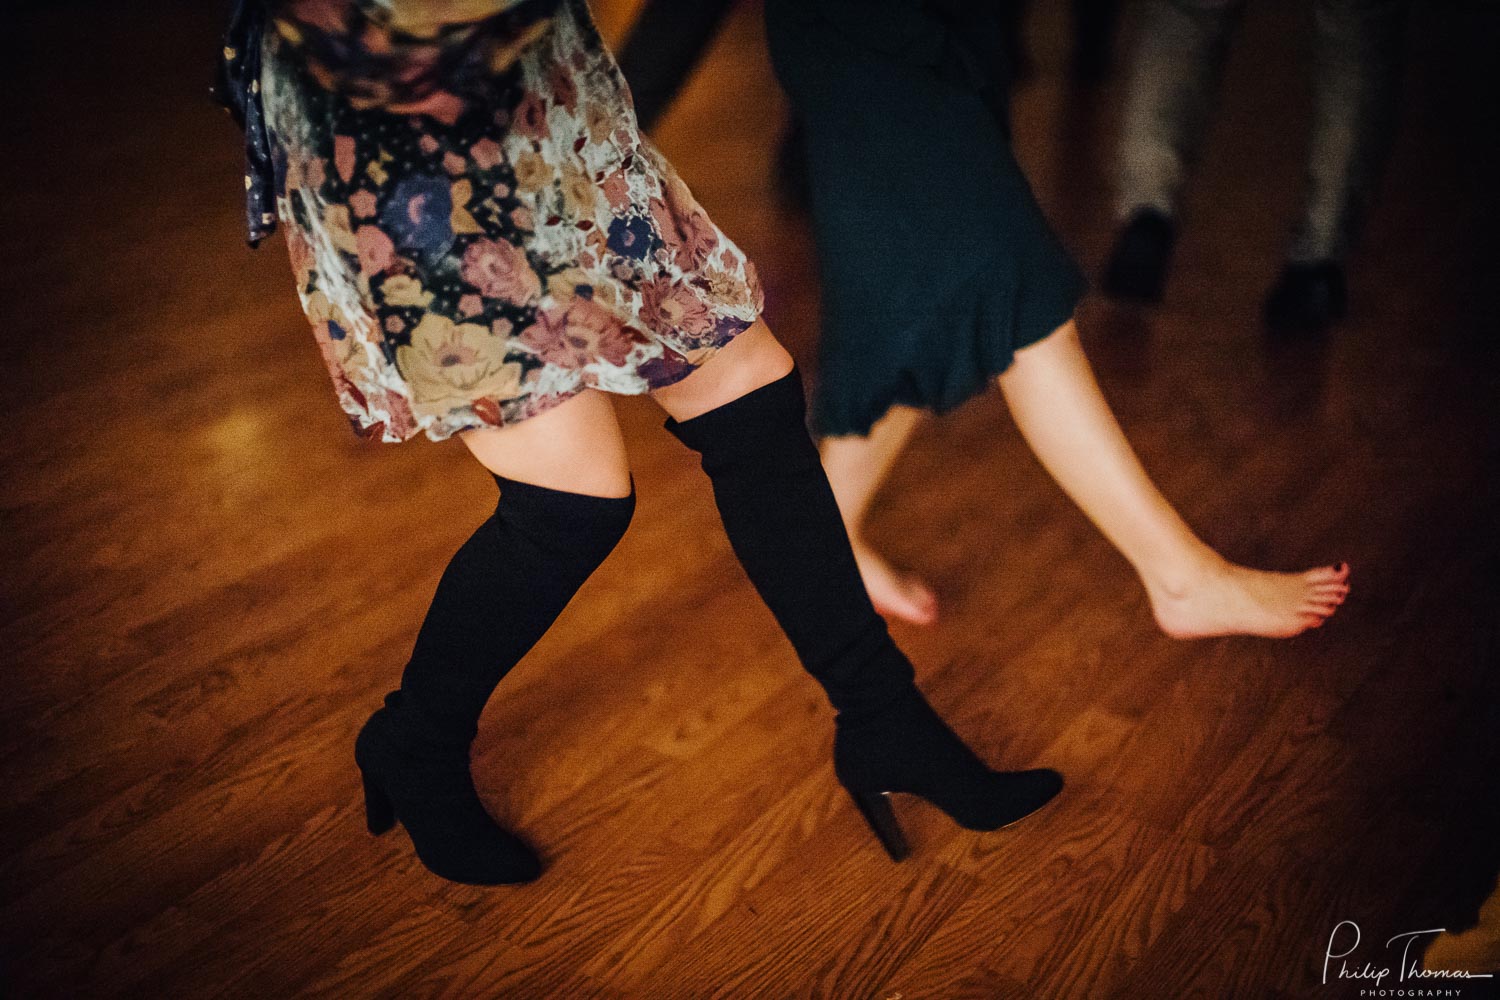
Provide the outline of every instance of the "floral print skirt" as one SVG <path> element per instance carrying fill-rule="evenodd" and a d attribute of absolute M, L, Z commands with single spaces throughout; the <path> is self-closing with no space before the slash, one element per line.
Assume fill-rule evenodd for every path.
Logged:
<path fill-rule="evenodd" d="M 276 177 L 277 214 L 284 225 L 297 287 L 342 407 L 359 433 L 395 443 L 421 434 L 438 441 L 465 429 L 512 424 L 591 388 L 622 394 L 640 394 L 685 378 L 758 317 L 763 298 L 750 261 L 710 220 L 672 168 L 638 131 L 627 88 L 581 1 L 492 4 L 501 11 L 458 24 L 420 25 L 400 20 L 401 0 L 294 0 L 275 9 L 264 43 L 260 84 Z"/>

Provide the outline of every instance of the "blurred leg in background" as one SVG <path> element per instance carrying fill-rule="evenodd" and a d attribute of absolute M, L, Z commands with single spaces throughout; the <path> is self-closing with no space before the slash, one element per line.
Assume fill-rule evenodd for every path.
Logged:
<path fill-rule="evenodd" d="M 618 63 L 631 89 L 639 126 L 646 131 L 651 131 L 665 112 L 717 34 L 734 0 L 647 0 L 619 54 Z"/>
<path fill-rule="evenodd" d="M 1071 0 L 1074 31 L 1073 72 L 1076 78 L 1085 82 L 1100 82 L 1109 74 L 1114 39 L 1119 18 L 1120 0 Z"/>
<path fill-rule="evenodd" d="M 1023 82 L 1031 77 L 1035 68 L 1030 58 L 1029 48 L 1026 43 L 1025 28 L 1031 5 L 1030 0 L 1018 0 L 999 5 L 999 12 L 1003 27 L 1000 39 L 1003 44 L 1006 60 L 1009 66 L 1012 85 Z"/>
<path fill-rule="evenodd" d="M 1072 72 L 1075 79 L 1087 83 L 1098 83 L 1108 75 L 1120 6 L 1119 0 L 1071 0 L 1070 6 L 1073 28 Z M 1003 38 L 1007 62 L 1011 67 L 1013 83 L 1025 82 L 1035 70 L 1026 42 L 1025 27 L 1031 7 L 1031 0 L 1014 0 L 998 5 L 998 12 L 1004 25 Z"/>
<path fill-rule="evenodd" d="M 1104 276 L 1104 290 L 1112 296 L 1151 303 L 1160 300 L 1175 238 L 1178 199 L 1188 171 L 1199 149 L 1221 82 L 1229 40 L 1244 8 L 1243 0 L 1148 0 L 1141 4 L 1137 39 L 1131 53 L 1127 75 L 1119 156 L 1117 215 L 1123 226 Z"/>
<path fill-rule="evenodd" d="M 1356 240 L 1378 184 L 1395 132 L 1406 0 L 1319 0 L 1314 7 L 1314 104 L 1303 205 L 1282 275 L 1265 300 L 1265 321 L 1274 328 L 1320 329 L 1344 317 L 1347 307 L 1345 261 Z"/>
<path fill-rule="evenodd" d="M 735 0 L 647 0 L 620 52 L 618 62 L 632 92 L 638 121 L 643 131 L 653 131 L 717 35 Z M 773 167 L 778 194 L 787 206 L 799 211 L 807 209 L 807 176 L 803 138 L 796 120 L 790 121 L 778 147 Z"/>
<path fill-rule="evenodd" d="M 1369 207 L 1394 133 L 1406 0 L 1318 0 L 1313 5 L 1313 110 L 1306 166 L 1306 191 L 1284 270 L 1265 300 L 1264 317 L 1272 328 L 1318 330 L 1342 318 L 1346 312 L 1345 261 Z M 1123 225 L 1104 275 L 1104 291 L 1117 297 L 1146 302 L 1160 301 L 1176 237 L 1179 196 L 1201 144 L 1220 86 L 1230 38 L 1244 7 L 1244 0 L 1148 0 L 1142 5 L 1139 35 L 1131 56 L 1124 105 L 1116 213 Z"/>

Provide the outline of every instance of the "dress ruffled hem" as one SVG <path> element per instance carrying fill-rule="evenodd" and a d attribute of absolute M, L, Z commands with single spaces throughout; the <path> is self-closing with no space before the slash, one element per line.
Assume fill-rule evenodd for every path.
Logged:
<path fill-rule="evenodd" d="M 941 415 L 955 409 L 987 390 L 996 378 L 1009 368 L 1016 352 L 1047 337 L 1071 319 L 1087 290 L 1087 282 L 1077 270 L 1041 287 L 999 281 L 991 272 L 977 271 L 947 302 L 923 313 L 920 320 L 893 334 L 879 333 L 879 317 L 870 317 L 863 351 L 842 349 L 825 341 L 810 425 L 817 436 L 865 436 L 892 406 L 905 405 Z"/>

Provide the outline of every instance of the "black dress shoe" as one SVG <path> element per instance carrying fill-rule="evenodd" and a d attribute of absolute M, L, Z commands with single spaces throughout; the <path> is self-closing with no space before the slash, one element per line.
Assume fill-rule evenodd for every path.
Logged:
<path fill-rule="evenodd" d="M 1103 289 L 1110 297 L 1152 303 L 1160 302 L 1175 240 L 1175 226 L 1169 217 L 1154 208 L 1141 208 L 1134 213 L 1119 235 L 1105 271 Z"/>
<path fill-rule="evenodd" d="M 1264 321 L 1273 330 L 1319 332 L 1345 317 L 1347 310 L 1347 291 L 1344 271 L 1340 263 L 1325 261 L 1288 264 L 1266 298 L 1263 309 Z"/>

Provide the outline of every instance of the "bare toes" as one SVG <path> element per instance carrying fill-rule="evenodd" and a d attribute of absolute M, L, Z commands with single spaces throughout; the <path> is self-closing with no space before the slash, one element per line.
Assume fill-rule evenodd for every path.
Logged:
<path fill-rule="evenodd" d="M 893 575 L 892 579 L 885 581 L 889 586 L 889 592 L 882 585 L 874 589 L 881 596 L 872 595 L 872 601 L 878 612 L 887 617 L 892 617 L 917 625 L 930 625 L 938 619 L 938 602 L 934 593 L 916 578 Z"/>
<path fill-rule="evenodd" d="M 938 610 L 935 598 L 927 600 L 914 600 L 910 606 L 910 613 L 906 619 L 913 624 L 928 625 L 935 623 L 938 617 Z"/>
<path fill-rule="evenodd" d="M 916 625 L 930 625 L 936 620 L 936 613 L 934 609 L 924 607 L 904 601 L 885 602 L 877 600 L 872 602 L 878 613 L 884 616 L 898 619 Z"/>
<path fill-rule="evenodd" d="M 1349 568 L 1347 564 L 1341 564 L 1337 566 L 1321 567 L 1306 571 L 1303 575 L 1306 580 L 1315 584 L 1332 583 L 1342 583 L 1348 579 L 1349 573 Z"/>

